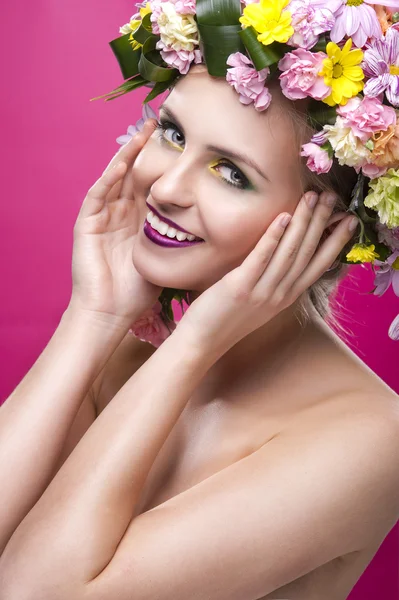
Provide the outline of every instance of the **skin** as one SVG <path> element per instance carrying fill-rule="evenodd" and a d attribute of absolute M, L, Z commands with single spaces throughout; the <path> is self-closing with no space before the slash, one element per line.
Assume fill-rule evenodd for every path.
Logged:
<path fill-rule="evenodd" d="M 385 532 L 397 514 L 397 483 L 395 466 L 397 454 L 397 422 L 385 418 L 376 422 L 375 414 L 354 412 L 352 395 L 340 392 L 341 406 L 351 407 L 334 421 L 322 414 L 279 436 L 271 412 L 268 424 L 272 429 L 249 454 L 246 440 L 243 456 L 228 456 L 224 468 L 210 462 L 213 474 L 177 494 L 157 509 L 135 516 L 149 473 L 189 401 L 210 368 L 246 340 L 249 360 L 262 347 L 279 354 L 283 343 L 282 333 L 293 334 L 289 318 L 294 290 L 302 292 L 321 275 L 350 236 L 345 220 L 311 262 L 310 258 L 333 211 L 322 198 L 314 211 L 306 197 L 296 204 L 285 189 L 295 174 L 280 172 L 281 194 L 276 180 L 274 194 L 258 190 L 253 200 L 263 219 L 238 196 L 213 183 L 215 175 L 208 172 L 210 156 L 204 157 L 202 132 L 190 127 L 184 152 L 160 144 L 155 135 L 141 153 L 135 167 L 140 178 L 133 178 L 140 223 L 131 258 L 137 271 L 150 285 L 193 288 L 198 296 L 177 329 L 113 397 L 107 409 L 97 418 L 10 540 L 0 562 L 0 577 L 7 600 L 35 598 L 72 598 L 78 599 L 120 598 L 189 598 L 260 598 L 337 557 L 355 552 L 369 544 L 370 534 L 363 524 L 383 508 Z M 140 225 L 145 218 L 147 198 L 186 228 L 204 237 L 205 244 L 175 252 L 175 260 L 144 237 Z M 80 358 L 83 369 L 91 352 L 82 353 L 83 340 L 97 336 L 71 313 L 66 328 L 83 337 L 68 344 Z M 86 202 L 89 213 L 96 197 L 101 205 L 105 191 L 119 179 L 114 173 L 96 186 Z M 294 202 L 292 224 L 284 231 L 278 224 L 278 215 Z M 222 115 L 232 115 L 223 101 L 217 140 L 231 132 Z M 203 79 L 200 89 L 215 102 L 214 80 Z M 284 151 L 276 142 L 272 162 L 280 151 L 281 167 Z M 309 535 L 309 531 L 319 531 L 322 518 L 325 536 Z M 132 310 L 122 302 L 117 310 L 126 315 Z M 265 133 L 259 129 L 264 144 L 269 123 L 264 116 Z M 98 299 L 90 295 L 91 305 L 98 309 Z M 224 207 L 230 232 L 225 234 Z M 54 347 L 61 350 L 65 362 L 65 343 Z M 244 389 L 243 397 L 251 402 L 253 396 Z M 357 483 L 340 489 L 342 481 Z M 52 372 L 48 360 L 42 370 Z M 104 214 L 116 215 L 117 207 Z M 100 306 L 105 313 L 113 306 Z M 381 498 L 391 503 L 381 507 Z M 291 462 L 294 451 L 299 460 Z M 330 400 L 334 393 L 329 383 Z"/>
<path fill-rule="evenodd" d="M 252 250 L 276 217 L 282 213 L 294 214 L 302 195 L 301 171 L 292 122 L 287 115 L 288 101 L 277 86 L 273 86 L 273 99 L 267 111 L 257 112 L 253 107 L 241 104 L 235 90 L 223 80 L 212 78 L 202 66 L 191 68 L 188 75 L 181 79 L 168 97 L 163 106 L 173 112 L 184 131 L 170 126 L 164 131 L 155 130 L 133 165 L 134 194 L 139 212 L 139 223 L 143 223 L 148 212 L 146 200 L 161 214 L 170 218 L 187 230 L 204 239 L 205 243 L 188 248 L 172 249 L 157 246 L 148 240 L 140 225 L 133 250 L 133 262 L 136 269 L 146 280 L 163 287 L 192 290 L 195 299 L 231 270 L 239 266 Z M 219 360 L 217 368 L 221 373 L 228 372 L 244 358 L 252 363 L 303 335 L 303 326 L 296 320 L 299 299 L 265 324 L 241 340 Z M 262 177 L 253 167 L 235 159 L 232 166 L 213 167 L 224 156 L 207 150 L 206 145 L 217 145 L 246 154 L 254 160 L 267 178 Z M 246 181 L 233 168 L 238 167 L 251 183 L 251 190 L 235 188 L 224 181 L 220 175 L 231 181 Z M 161 107 L 160 120 L 171 120 Z"/>

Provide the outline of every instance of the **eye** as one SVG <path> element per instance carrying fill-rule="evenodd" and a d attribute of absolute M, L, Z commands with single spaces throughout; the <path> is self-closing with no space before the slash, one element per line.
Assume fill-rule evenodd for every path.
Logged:
<path fill-rule="evenodd" d="M 161 140 L 165 142 L 179 146 L 184 142 L 184 136 L 174 124 L 170 122 L 160 120 L 162 121 L 157 122 L 157 129 L 160 133 Z"/>
<path fill-rule="evenodd" d="M 249 181 L 245 175 L 234 165 L 224 161 L 220 161 L 220 162 L 213 166 L 212 169 L 218 172 L 219 176 L 228 184 L 240 189 L 253 189 Z"/>

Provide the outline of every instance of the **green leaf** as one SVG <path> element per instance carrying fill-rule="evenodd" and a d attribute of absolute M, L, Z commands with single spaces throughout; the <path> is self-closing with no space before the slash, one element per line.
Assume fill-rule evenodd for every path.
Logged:
<path fill-rule="evenodd" d="M 236 52 L 245 53 L 245 48 L 239 36 L 241 29 L 241 24 L 238 22 L 241 15 L 241 7 L 240 0 L 197 0 L 196 5 L 196 16 L 200 38 L 201 48 L 209 74 L 218 77 L 225 77 L 228 66 L 226 62 L 229 55 Z"/>
<path fill-rule="evenodd" d="M 142 86 L 148 83 L 145 79 L 140 76 L 137 76 L 125 82 L 112 91 L 100 96 L 90 99 L 90 101 L 98 100 L 99 99 L 106 98 L 105 102 L 106 101 L 112 100 L 116 98 Z"/>
<path fill-rule="evenodd" d="M 119 64 L 124 79 L 127 79 L 138 74 L 138 65 L 141 54 L 141 49 L 133 50 L 130 41 L 129 42 L 130 33 L 129 33 L 112 40 L 109 44 Z"/>
<path fill-rule="evenodd" d="M 356 211 L 363 222 L 366 224 L 368 223 L 373 224 L 377 222 L 377 216 L 373 217 L 368 214 L 365 206 L 364 205 L 364 200 L 366 184 L 366 179 L 362 172 L 359 172 L 358 179 L 352 192 L 351 199 L 349 210 L 354 212 Z"/>
<path fill-rule="evenodd" d="M 316 52 L 323 51 L 324 53 L 326 52 L 327 40 L 325 34 L 321 34 L 323 35 L 320 35 L 316 44 L 311 50 L 312 52 Z"/>
<path fill-rule="evenodd" d="M 156 36 L 152 36 L 145 41 L 142 50 L 142 54 L 139 61 L 139 73 L 146 79 L 153 82 L 164 82 L 168 81 L 171 82 L 178 72 L 178 70 L 169 67 L 161 66 L 167 63 L 164 63 L 160 54 L 159 50 L 156 50 L 156 44 L 159 38 Z"/>
<path fill-rule="evenodd" d="M 244 44 L 248 54 L 250 57 L 255 67 L 258 71 L 277 63 L 284 55 L 287 50 L 287 45 L 276 42 L 267 46 L 258 41 L 257 37 L 258 35 L 255 29 L 251 26 L 249 26 L 239 32 L 239 35 Z"/>
<path fill-rule="evenodd" d="M 225 77 L 228 69 L 227 60 L 230 55 L 236 52 L 245 53 L 245 48 L 238 34 L 241 30 L 240 25 L 213 26 L 209 25 L 199 26 L 201 41 L 203 46 L 202 50 L 209 74 L 216 77 Z"/>
<path fill-rule="evenodd" d="M 138 29 L 134 32 L 133 37 L 136 41 L 143 45 L 147 39 L 153 35 L 152 30 L 152 26 L 150 18 L 152 13 L 148 13 L 143 19 Z"/>
<path fill-rule="evenodd" d="M 146 97 L 143 102 L 145 104 L 152 100 L 160 94 L 167 90 L 170 86 L 177 76 L 177 72 L 175 76 L 172 80 L 170 80 L 163 82 L 157 82 L 154 87 L 151 91 Z"/>
<path fill-rule="evenodd" d="M 196 15 L 198 23 L 212 25 L 216 26 L 221 25 L 236 25 L 239 21 L 241 14 L 241 5 L 240 0 L 197 0 L 196 5 Z"/>
<path fill-rule="evenodd" d="M 337 117 L 336 106 L 331 107 L 320 101 L 312 99 L 309 103 L 308 114 L 308 118 L 311 124 L 317 128 L 321 129 L 325 124 L 334 125 Z"/>

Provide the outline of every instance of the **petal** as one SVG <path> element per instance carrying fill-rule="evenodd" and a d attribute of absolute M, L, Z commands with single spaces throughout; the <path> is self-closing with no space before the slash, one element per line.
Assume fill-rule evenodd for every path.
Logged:
<path fill-rule="evenodd" d="M 143 112 L 143 116 L 145 120 L 148 119 L 152 118 L 157 119 L 157 115 L 156 113 L 151 106 L 148 103 L 144 105 Z"/>
<path fill-rule="evenodd" d="M 340 42 L 344 37 L 346 32 L 345 31 L 345 20 L 343 16 L 337 18 L 333 27 L 331 31 L 330 32 L 330 37 L 333 42 L 336 43 Z"/>
<path fill-rule="evenodd" d="M 362 48 L 365 44 L 368 38 L 368 35 L 362 25 L 353 33 L 352 38 L 354 43 L 358 48 Z"/>
<path fill-rule="evenodd" d="M 395 271 L 392 278 L 392 287 L 395 294 L 395 295 L 399 297 L 399 271 Z"/>
<path fill-rule="evenodd" d="M 369 37 L 380 39 L 383 39 L 383 34 L 382 29 L 375 10 L 366 4 L 364 4 L 363 7 L 362 17 L 363 17 L 365 28 L 369 35 Z"/>
<path fill-rule="evenodd" d="M 375 76 L 381 75 L 389 70 L 387 62 L 375 48 L 371 48 L 366 50 L 364 54 L 364 68 L 368 76 L 376 75 Z"/>
<path fill-rule="evenodd" d="M 393 65 L 397 61 L 399 54 L 399 32 L 391 27 L 387 31 L 385 39 L 388 50 L 388 63 Z"/>
<path fill-rule="evenodd" d="M 392 76 L 391 74 L 389 84 L 386 90 L 386 95 L 388 100 L 393 106 L 398 107 L 399 105 L 399 76 Z"/>
<path fill-rule="evenodd" d="M 347 6 L 346 15 L 346 31 L 348 36 L 352 36 L 358 29 L 360 25 L 359 12 L 359 8 L 355 6 Z"/>
<path fill-rule="evenodd" d="M 391 339 L 395 341 L 399 341 L 399 314 L 398 314 L 391 324 L 389 328 L 388 334 Z"/>
<path fill-rule="evenodd" d="M 386 78 L 384 76 L 380 76 L 374 78 L 367 81 L 364 88 L 364 92 L 365 96 L 372 97 L 376 97 L 383 92 L 384 92 L 387 86 Z"/>
<path fill-rule="evenodd" d="M 124 145 L 130 141 L 131 137 L 132 136 L 125 135 L 121 135 L 123 136 L 119 136 L 116 140 L 117 143 L 121 145 Z"/>

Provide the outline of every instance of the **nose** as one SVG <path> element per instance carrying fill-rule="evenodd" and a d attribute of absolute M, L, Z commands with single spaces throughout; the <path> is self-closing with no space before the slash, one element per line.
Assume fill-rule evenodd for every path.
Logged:
<path fill-rule="evenodd" d="M 150 189 L 150 193 L 156 204 L 163 209 L 165 213 L 172 212 L 178 207 L 187 208 L 193 205 L 195 201 L 195 168 L 192 159 L 187 155 L 182 154 L 177 158 L 175 157 L 165 165 L 161 174 L 152 185 Z"/>

